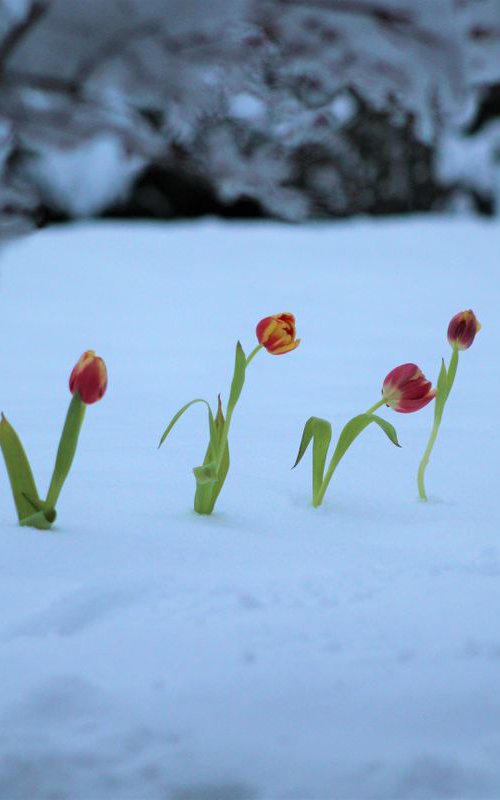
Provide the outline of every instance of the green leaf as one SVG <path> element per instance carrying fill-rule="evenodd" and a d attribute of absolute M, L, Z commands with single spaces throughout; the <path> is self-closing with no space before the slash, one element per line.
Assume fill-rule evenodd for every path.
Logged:
<path fill-rule="evenodd" d="M 312 417 L 307 420 L 305 425 L 296 460 L 292 468 L 295 468 L 301 460 L 307 449 L 312 439 L 313 441 L 312 467 L 313 481 L 313 497 L 316 497 L 323 480 L 325 464 L 328 451 L 331 440 L 332 432 L 331 424 L 326 420 L 316 417 Z"/>
<path fill-rule="evenodd" d="M 444 360 L 443 358 L 437 384 L 437 392 L 435 400 L 434 417 L 436 420 L 440 420 L 442 416 L 444 407 L 448 396 L 448 376 Z"/>
<path fill-rule="evenodd" d="M 42 530 L 49 530 L 56 518 L 56 512 L 53 508 L 52 510 L 44 511 L 41 510 L 36 512 L 31 515 L 20 520 L 20 525 L 23 526 L 33 527 Z"/>
<path fill-rule="evenodd" d="M 331 462 L 330 469 L 334 470 L 346 452 L 353 442 L 366 427 L 372 423 L 376 423 L 383 431 L 395 446 L 400 447 L 395 428 L 386 420 L 374 414 L 369 414 L 363 413 L 350 420 L 344 427 L 339 437 Z"/>
<path fill-rule="evenodd" d="M 215 461 L 211 461 L 198 467 L 193 468 L 193 472 L 196 478 L 197 484 L 204 485 L 208 484 L 213 485 L 217 480 L 217 476 L 216 465 Z"/>
<path fill-rule="evenodd" d="M 229 417 L 231 415 L 241 394 L 242 389 L 245 381 L 246 363 L 246 357 L 240 342 L 238 341 L 236 346 L 234 371 L 228 403 L 227 410 Z"/>
<path fill-rule="evenodd" d="M 194 502 L 194 508 L 197 513 L 204 514 L 210 514 L 213 510 L 218 497 L 225 481 L 229 468 L 230 463 L 229 448 L 226 440 L 221 460 L 216 471 L 216 481 L 208 483 L 203 481 L 204 475 L 201 475 L 202 481 L 197 480 L 197 484 Z M 221 400 L 219 395 L 218 402 L 218 410 L 215 420 L 216 436 L 217 438 L 215 450 L 211 439 L 206 452 L 203 466 L 209 465 L 218 459 L 219 450 L 224 432 L 225 419 L 222 410 Z M 197 477 L 196 470 L 194 475 Z"/>
<path fill-rule="evenodd" d="M 46 507 L 54 509 L 58 499 L 60 492 L 70 470 L 76 451 L 79 436 L 86 410 L 86 404 L 82 401 L 78 392 L 75 392 L 70 403 L 58 448 L 54 469 L 46 499 Z"/>
<path fill-rule="evenodd" d="M 193 405 L 199 403 L 203 403 L 207 406 L 209 417 L 209 423 L 211 435 L 212 436 L 213 429 L 215 424 L 212 411 L 207 401 L 203 399 L 198 398 L 189 402 L 180 409 L 174 416 L 165 430 L 159 442 L 158 448 L 160 448 L 170 432 L 179 419 L 185 412 L 188 409 Z"/>
<path fill-rule="evenodd" d="M 44 503 L 39 497 L 37 489 L 29 462 L 19 437 L 4 415 L 2 413 L 0 424 L 0 445 L 7 469 L 18 517 L 20 523 L 32 516 L 34 512 L 39 513 L 44 507 Z"/>

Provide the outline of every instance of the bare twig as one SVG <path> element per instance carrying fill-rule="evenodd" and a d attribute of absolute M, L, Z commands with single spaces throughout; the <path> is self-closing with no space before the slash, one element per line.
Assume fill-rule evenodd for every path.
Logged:
<path fill-rule="evenodd" d="M 29 10 L 25 18 L 12 27 L 0 44 L 0 72 L 4 71 L 7 61 L 16 47 L 25 35 L 39 20 L 46 12 L 48 8 L 47 3 L 42 0 L 35 0 Z"/>

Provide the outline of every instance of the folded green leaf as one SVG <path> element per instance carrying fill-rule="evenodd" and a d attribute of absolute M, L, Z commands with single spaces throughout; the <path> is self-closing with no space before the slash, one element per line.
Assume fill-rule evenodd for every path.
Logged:
<path fill-rule="evenodd" d="M 197 484 L 204 485 L 208 484 L 212 485 L 216 483 L 217 479 L 217 473 L 215 460 L 197 467 L 193 468 L 193 472 L 196 478 Z"/>
<path fill-rule="evenodd" d="M 323 479 L 327 454 L 331 440 L 332 432 L 331 424 L 326 420 L 316 417 L 312 417 L 307 420 L 305 425 L 296 460 L 292 468 L 295 468 L 301 460 L 307 449 L 312 439 L 313 441 L 312 467 L 313 479 L 313 499 L 320 489 Z"/>
<path fill-rule="evenodd" d="M 224 435 L 225 427 L 225 421 L 222 409 L 221 399 L 219 394 L 218 403 L 218 410 L 215 419 L 215 447 L 211 437 L 205 456 L 203 464 L 204 467 L 215 462 L 216 477 L 215 481 L 208 482 L 204 481 L 204 473 L 199 481 L 195 470 L 197 481 L 194 503 L 194 508 L 197 513 L 204 514 L 211 514 L 215 506 L 216 501 L 225 481 L 229 468 L 230 461 L 228 444 L 226 440 L 220 460 L 219 455 L 222 440 Z"/>
<path fill-rule="evenodd" d="M 178 420 L 185 412 L 189 408 L 193 405 L 199 403 L 203 403 L 207 406 L 209 418 L 209 422 L 211 437 L 213 433 L 215 424 L 212 411 L 207 401 L 203 399 L 198 398 L 189 402 L 180 409 L 174 416 L 165 430 L 159 442 L 158 449 L 162 445 L 168 435 Z"/>
<path fill-rule="evenodd" d="M 18 435 L 2 413 L 0 424 L 0 444 L 7 469 L 19 521 L 31 516 L 34 511 L 39 511 L 45 505 L 39 497 L 37 489 L 29 462 Z"/>
<path fill-rule="evenodd" d="M 32 527 L 37 529 L 46 530 L 50 529 L 57 516 L 56 512 L 54 509 L 47 511 L 40 510 L 20 520 L 20 525 L 23 526 Z"/>

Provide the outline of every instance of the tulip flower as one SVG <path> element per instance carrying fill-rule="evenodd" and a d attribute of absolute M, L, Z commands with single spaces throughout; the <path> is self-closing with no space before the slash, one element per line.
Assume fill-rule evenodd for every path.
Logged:
<path fill-rule="evenodd" d="M 451 347 L 460 350 L 468 349 L 472 344 L 476 335 L 481 328 L 480 324 L 472 310 L 467 310 L 458 313 L 452 318 L 449 324 L 447 334 L 448 341 Z"/>
<path fill-rule="evenodd" d="M 417 365 L 411 363 L 398 366 L 387 375 L 383 383 L 382 398 L 365 412 L 351 419 L 342 429 L 328 467 L 325 471 L 327 457 L 332 435 L 331 424 L 326 420 L 316 417 L 309 418 L 305 425 L 294 468 L 300 462 L 311 441 L 313 441 L 312 468 L 312 503 L 314 507 L 320 506 L 333 475 L 342 458 L 359 434 L 372 423 L 377 424 L 395 446 L 399 446 L 396 430 L 388 421 L 373 413 L 384 404 L 397 412 L 408 413 L 417 411 L 432 401 L 436 393 Z"/>
<path fill-rule="evenodd" d="M 382 393 L 385 404 L 400 413 L 410 413 L 421 409 L 435 398 L 436 391 L 416 364 L 409 363 L 398 366 L 387 375 L 383 383 Z"/>
<path fill-rule="evenodd" d="M 425 488 L 425 473 L 439 430 L 446 402 L 450 394 L 455 378 L 458 366 L 459 352 L 470 348 L 481 326 L 473 311 L 469 309 L 458 313 L 453 316 L 448 326 L 447 335 L 448 341 L 452 349 L 452 354 L 447 368 L 443 358 L 438 379 L 436 401 L 434 411 L 434 421 L 429 440 L 418 469 L 417 478 L 417 484 L 420 498 L 423 502 L 428 500 Z"/>
<path fill-rule="evenodd" d="M 81 400 L 87 405 L 92 404 L 101 399 L 106 391 L 107 383 L 107 372 L 105 364 L 102 358 L 96 356 L 94 351 L 90 350 L 84 352 L 76 364 L 71 373 L 69 381 L 69 387 L 72 394 L 79 392 Z"/>
<path fill-rule="evenodd" d="M 300 342 L 295 337 L 295 318 L 290 312 L 264 318 L 258 324 L 256 330 L 258 343 L 247 358 L 239 341 L 236 346 L 234 371 L 226 411 L 223 412 L 220 393 L 218 397 L 217 411 L 215 415 L 208 401 L 200 398 L 193 400 L 182 407 L 173 417 L 161 437 L 159 447 L 161 446 L 174 426 L 187 409 L 198 403 L 204 404 L 208 412 L 209 440 L 202 465 L 193 469 L 196 482 L 196 489 L 194 501 L 194 509 L 197 513 L 207 515 L 212 513 L 228 473 L 230 461 L 228 437 L 233 414 L 244 384 L 248 366 L 262 348 L 275 355 L 283 354 L 296 348 Z"/>
<path fill-rule="evenodd" d="M 274 355 L 279 355 L 284 354 L 298 347 L 300 340 L 296 339 L 295 319 L 293 314 L 286 312 L 279 314 L 270 316 L 263 319 L 259 322 L 256 328 L 256 333 L 259 343 L 270 353 Z"/>
<path fill-rule="evenodd" d="M 71 372 L 69 384 L 72 395 L 60 440 L 53 472 L 45 501 L 40 498 L 29 462 L 21 442 L 14 429 L 2 414 L 0 424 L 0 444 L 6 465 L 20 525 L 49 530 L 56 518 L 55 507 L 62 488 L 72 465 L 87 405 L 94 403 L 104 395 L 107 384 L 106 366 L 101 358 L 95 355 L 94 351 L 85 351 Z"/>

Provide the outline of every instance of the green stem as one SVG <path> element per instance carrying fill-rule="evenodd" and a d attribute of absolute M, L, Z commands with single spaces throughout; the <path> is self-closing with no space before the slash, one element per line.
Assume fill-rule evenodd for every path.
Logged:
<path fill-rule="evenodd" d="M 383 405 L 384 405 L 385 401 L 383 397 L 382 399 L 369 408 L 366 412 L 363 413 L 367 414 L 371 414 L 372 413 Z"/>
<path fill-rule="evenodd" d="M 263 345 L 259 344 L 254 349 L 247 358 L 246 361 L 246 367 L 249 367 L 248 366 L 258 352 L 262 349 Z"/>
<path fill-rule="evenodd" d="M 48 509 L 54 509 L 66 478 L 70 470 L 73 461 L 77 446 L 79 435 L 85 414 L 86 404 L 82 401 L 78 392 L 75 392 L 70 403 L 60 440 L 53 473 L 45 503 Z"/>
<path fill-rule="evenodd" d="M 320 507 L 327 489 L 335 470 L 339 462 L 335 462 L 335 450 L 319 490 L 313 498 L 313 507 Z M 385 401 L 382 397 L 382 399 L 369 408 L 365 413 L 367 414 L 371 414 L 385 403 Z"/>
<path fill-rule="evenodd" d="M 434 421 L 429 440 L 418 469 L 417 482 L 420 499 L 427 502 L 428 498 L 425 489 L 425 472 L 439 431 L 445 404 L 447 400 L 454 382 L 457 370 L 459 353 L 458 348 L 453 348 L 453 350 L 447 372 L 446 393 L 442 404 L 435 405 Z"/>
<path fill-rule="evenodd" d="M 216 463 L 216 471 L 219 473 L 228 443 L 228 436 L 234 408 L 227 408 L 226 417 L 219 447 L 219 454 Z M 246 360 L 245 371 L 258 352 L 262 349 L 263 345 L 259 344 L 252 351 Z"/>

